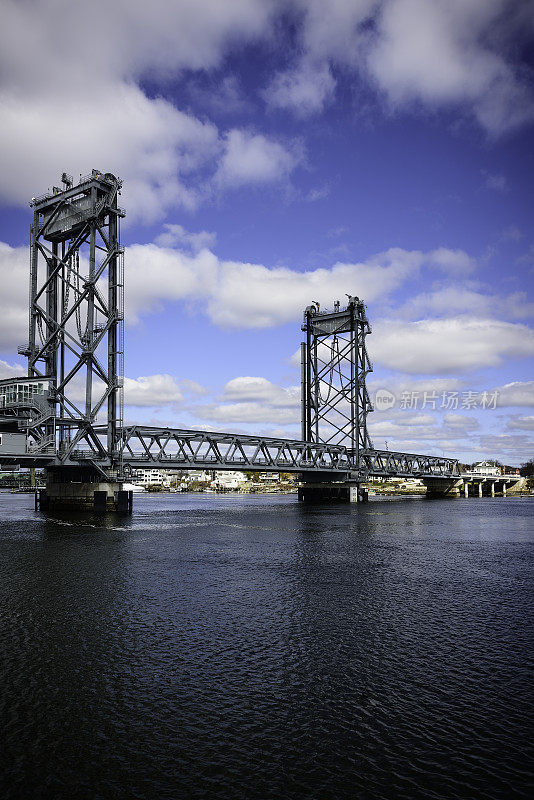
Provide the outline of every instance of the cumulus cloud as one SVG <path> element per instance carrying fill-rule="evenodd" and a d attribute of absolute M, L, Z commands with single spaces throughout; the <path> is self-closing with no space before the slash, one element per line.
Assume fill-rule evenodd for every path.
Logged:
<path fill-rule="evenodd" d="M 222 393 L 223 401 L 237 401 L 241 402 L 256 401 L 266 402 L 275 407 L 300 407 L 300 386 L 281 387 L 262 377 L 243 376 L 232 379 L 225 386 Z"/>
<path fill-rule="evenodd" d="M 178 78 L 182 70 L 203 70 L 219 66 L 229 48 L 267 35 L 276 3 L 262 0 L 237 0 L 229 4 L 210 0 L 155 0 L 150 5 L 119 0 L 111 4 L 98 0 L 92 3 L 44 1 L 38 4 L 5 0 L 0 40 L 0 107 L 3 122 L 0 131 L 0 167 L 3 175 L 0 197 L 7 202 L 21 204 L 56 181 L 63 170 L 89 172 L 94 167 L 115 172 L 125 180 L 124 195 L 130 217 L 150 222 L 162 216 L 170 206 L 193 208 L 211 191 L 210 184 L 220 158 L 227 156 L 227 142 L 215 126 L 179 109 L 166 98 L 149 96 L 141 87 L 142 78 Z M 263 152 L 277 153 L 279 163 L 283 160 L 284 146 L 263 139 Z M 244 173 L 239 176 L 242 184 L 248 179 Z M 267 180 L 265 164 L 261 180 Z M 286 160 L 285 173 L 291 168 Z M 252 171 L 253 182 L 259 177 Z"/>
<path fill-rule="evenodd" d="M 134 85 L 118 83 L 104 86 L 95 99 L 82 94 L 68 99 L 69 114 L 64 114 L 51 97 L 45 95 L 30 99 L 23 95 L 0 94 L 3 123 L 0 129 L 0 165 L 3 174 L 2 197 L 5 201 L 23 204 L 33 195 L 56 183 L 62 171 L 75 167 L 87 175 L 93 167 L 108 169 L 108 164 L 116 174 L 125 179 L 124 198 L 130 218 L 141 218 L 146 222 L 156 220 L 171 204 L 193 209 L 199 201 L 199 191 L 187 178 L 218 154 L 219 141 L 217 128 L 182 112 L 161 98 L 149 99 Z M 35 148 L 36 131 L 40 142 L 39 149 Z M 56 124 L 59 115 L 63 120 L 61 125 Z"/>
<path fill-rule="evenodd" d="M 212 232 L 202 231 L 194 233 L 187 231 L 182 225 L 176 224 L 164 224 L 164 231 L 155 238 L 155 244 L 161 247 L 171 247 L 180 246 L 188 248 L 196 253 L 203 249 L 210 249 L 215 245 L 216 239 L 216 234 Z"/>
<path fill-rule="evenodd" d="M 0 314 L 0 350 L 13 350 L 19 345 L 24 344 L 28 337 L 28 302 L 29 280 L 29 252 L 27 247 L 12 247 L 0 241 L 0 273 L 2 277 L 2 314 Z"/>
<path fill-rule="evenodd" d="M 175 379 L 171 375 L 165 374 L 157 374 L 149 376 L 142 376 L 135 379 L 125 377 L 124 382 L 124 401 L 126 405 L 139 406 L 162 406 L 181 402 L 183 399 L 183 395 Z"/>
<path fill-rule="evenodd" d="M 533 441 L 523 434 L 510 434 L 506 433 L 496 434 L 490 434 L 479 436 L 479 443 L 480 451 L 485 454 L 492 453 L 493 457 L 496 457 L 503 461 L 517 465 L 528 459 L 532 458 L 532 453 Z"/>
<path fill-rule="evenodd" d="M 26 369 L 22 365 L 18 364 L 11 364 L 1 359 L 0 360 L 0 380 L 17 376 L 24 377 L 27 373 Z"/>
<path fill-rule="evenodd" d="M 529 416 L 520 416 L 512 417 L 508 420 L 507 425 L 507 430 L 519 430 L 534 431 L 534 414 Z"/>
<path fill-rule="evenodd" d="M 306 72 L 302 65 L 313 63 L 316 76 L 331 74 L 332 65 L 350 75 L 357 87 L 359 80 L 377 88 L 393 110 L 413 109 L 417 107 L 455 109 L 472 115 L 490 135 L 497 135 L 534 120 L 534 95 L 530 84 L 528 68 L 514 60 L 515 52 L 508 45 L 508 37 L 532 27 L 532 21 L 519 0 L 384 0 L 295 0 L 293 6 L 300 11 L 299 41 L 302 54 L 300 63 L 275 77 L 265 93 L 269 103 L 292 109 L 298 114 L 322 109 L 334 86 L 322 92 L 320 80 L 304 80 Z"/>
<path fill-rule="evenodd" d="M 304 59 L 294 70 L 278 73 L 263 94 L 269 106 L 276 108 L 289 109 L 295 112 L 298 116 L 305 117 L 315 112 L 322 110 L 327 101 L 334 95 L 335 83 L 328 63 L 314 64 Z"/>
<path fill-rule="evenodd" d="M 530 88 L 517 69 L 491 44 L 493 31 L 500 23 L 500 15 L 517 4 L 513 1 L 495 0 L 481 3 L 476 0 L 437 0 L 431 4 L 424 0 L 391 0 L 383 3 L 378 20 L 377 37 L 370 51 L 367 64 L 372 76 L 394 105 L 422 102 L 431 106 L 464 105 L 470 108 L 481 125 L 493 135 L 534 119 L 534 99 Z"/>
<path fill-rule="evenodd" d="M 194 414 L 201 419 L 220 422 L 229 425 L 247 423 L 290 425 L 297 425 L 300 421 L 300 386 L 281 387 L 262 377 L 242 376 L 230 380 L 224 387 L 218 402 L 195 406 Z"/>
<path fill-rule="evenodd" d="M 304 308 L 315 298 L 326 306 L 338 297 L 343 298 L 347 290 L 371 301 L 390 294 L 405 280 L 416 273 L 425 261 L 425 255 L 418 251 L 410 251 L 394 248 L 360 263 L 336 263 L 331 268 L 302 271 L 281 267 L 270 268 L 263 265 L 219 260 L 212 252 L 205 249 L 194 255 L 188 255 L 179 250 L 160 248 L 155 245 L 134 245 L 128 248 L 127 260 L 128 280 L 126 295 L 126 309 L 130 321 L 136 321 L 142 314 L 158 309 L 164 301 L 186 300 L 195 302 L 197 308 L 206 313 L 214 324 L 228 328 L 264 328 L 285 323 L 299 318 Z M 150 275 L 150 282 L 146 281 L 147 271 Z"/>
<path fill-rule="evenodd" d="M 492 393 L 497 392 L 498 398 L 498 407 L 516 406 L 534 407 L 534 381 L 514 381 L 492 389 Z"/>
<path fill-rule="evenodd" d="M 526 357 L 534 355 L 534 331 L 523 324 L 504 322 L 493 319 L 454 319 L 424 320 L 409 323 L 392 321 L 375 323 L 372 350 L 374 360 L 389 368 L 415 374 L 440 374 L 455 373 L 500 365 L 506 357 Z"/>
<path fill-rule="evenodd" d="M 262 135 L 241 130 L 233 129 L 225 137 L 224 151 L 215 176 L 215 182 L 218 186 L 237 188 L 245 184 L 263 184 L 281 181 L 286 177 L 302 158 L 296 150 L 292 152 L 281 144 Z"/>
<path fill-rule="evenodd" d="M 429 254 L 429 262 L 443 271 L 456 276 L 468 274 L 476 268 L 476 261 L 464 251 L 460 249 L 449 249 L 444 247 L 440 247 Z"/>
<path fill-rule="evenodd" d="M 411 298 L 399 308 L 398 313 L 404 316 L 415 318 L 434 316 L 455 316 L 465 314 L 471 316 L 488 317 L 492 315 L 499 315 L 507 319 L 526 319 L 534 316 L 534 303 L 528 300 L 526 292 L 515 292 L 506 296 L 501 293 L 497 295 L 482 291 L 476 284 L 464 283 L 460 285 L 456 281 L 449 284 L 434 286 L 431 291 L 421 293 Z"/>
<path fill-rule="evenodd" d="M 403 283 L 436 266 L 436 250 L 429 253 L 393 248 L 360 262 L 336 262 L 331 267 L 304 271 L 220 259 L 206 246 L 214 240 L 208 232 L 190 233 L 179 225 L 168 225 L 159 237 L 160 242 L 181 242 L 182 248 L 152 244 L 129 246 L 127 252 L 125 297 L 127 321 L 135 324 L 143 315 L 159 310 L 167 302 L 186 301 L 222 328 L 266 328 L 297 320 L 311 300 L 318 300 L 324 308 L 338 298 L 343 300 L 347 290 L 372 302 L 390 297 Z M 373 324 L 377 334 L 373 338 L 373 353 L 388 366 L 392 361 L 384 355 L 392 342 L 392 353 L 399 349 L 397 342 L 414 343 L 413 357 L 402 344 L 398 364 L 416 364 L 420 349 L 451 354 L 442 360 L 447 373 L 458 365 L 477 365 L 475 343 L 480 337 L 488 346 L 480 345 L 482 356 L 479 366 L 500 364 L 501 355 L 530 352 L 532 331 L 528 328 L 498 321 L 448 320 L 423 321 L 407 325 L 400 320 Z M 3 288 L 7 311 L 0 321 L 0 348 L 9 349 L 26 340 L 27 332 L 28 250 L 0 243 L 0 267 L 4 276 Z M 522 294 L 495 305 L 492 299 L 471 290 L 448 287 L 415 298 L 401 310 L 402 316 L 426 313 L 443 316 L 473 311 L 483 316 L 490 310 L 503 312 L 514 318 L 530 311 L 532 306 Z M 447 263 L 446 250 L 439 250 L 441 263 Z M 423 358 L 421 372 L 429 371 Z M 452 251 L 451 260 L 457 259 L 457 251 Z M 452 335 L 450 349 L 445 340 Z"/>

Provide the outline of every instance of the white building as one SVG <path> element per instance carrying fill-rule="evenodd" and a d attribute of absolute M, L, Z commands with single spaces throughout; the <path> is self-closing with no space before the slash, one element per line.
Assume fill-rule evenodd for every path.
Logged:
<path fill-rule="evenodd" d="M 265 482 L 271 482 L 280 480 L 280 474 L 276 472 L 270 473 L 272 472 L 261 472 L 258 476 L 260 481 Z"/>
<path fill-rule="evenodd" d="M 168 488 L 177 478 L 176 472 L 158 468 L 151 468 L 147 469 L 139 469 L 135 470 L 132 476 L 132 483 L 145 487 L 152 485 L 156 485 Z"/>
<path fill-rule="evenodd" d="M 247 483 L 247 477 L 244 472 L 236 471 L 216 471 L 215 479 L 211 484 L 224 489 L 233 490 L 238 489 Z"/>
<path fill-rule="evenodd" d="M 471 474 L 477 475 L 490 476 L 498 476 L 502 474 L 501 467 L 496 466 L 493 461 L 484 461 L 479 463 L 478 463 L 470 470 Z"/>

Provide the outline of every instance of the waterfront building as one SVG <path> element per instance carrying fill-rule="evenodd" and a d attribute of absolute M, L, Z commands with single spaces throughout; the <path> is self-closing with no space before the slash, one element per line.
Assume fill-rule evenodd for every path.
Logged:
<path fill-rule="evenodd" d="M 501 467 L 497 466 L 494 461 L 487 460 L 478 463 L 470 470 L 471 474 L 477 475 L 490 476 L 497 476 L 501 475 L 502 471 Z"/>

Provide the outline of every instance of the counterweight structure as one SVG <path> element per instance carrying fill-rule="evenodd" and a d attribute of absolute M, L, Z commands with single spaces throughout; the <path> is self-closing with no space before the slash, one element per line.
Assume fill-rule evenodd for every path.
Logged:
<path fill-rule="evenodd" d="M 366 376 L 373 369 L 366 348 L 366 335 L 371 332 L 364 304 L 358 297 L 349 296 L 348 305 L 340 310 L 340 302 L 335 302 L 333 311 L 320 311 L 318 303 L 306 307 L 302 329 L 307 337 L 301 346 L 302 388 L 302 439 L 308 442 L 343 445 L 348 449 L 353 464 L 357 469 L 360 463 L 360 452 L 372 450 L 372 445 L 367 428 L 367 414 L 373 410 L 366 387 Z"/>
<path fill-rule="evenodd" d="M 63 187 L 32 200 L 29 343 L 18 351 L 28 357 L 28 377 L 44 380 L 47 386 L 46 402 L 38 415 L 29 421 L 28 435 L 32 452 L 54 452 L 60 464 L 81 456 L 89 468 L 96 460 L 106 463 L 107 473 L 117 477 L 121 474 L 119 437 L 122 426 L 123 343 L 123 249 L 120 244 L 119 223 L 124 214 L 116 201 L 122 183 L 111 174 L 94 170 L 74 187 L 71 177 L 63 173 Z"/>

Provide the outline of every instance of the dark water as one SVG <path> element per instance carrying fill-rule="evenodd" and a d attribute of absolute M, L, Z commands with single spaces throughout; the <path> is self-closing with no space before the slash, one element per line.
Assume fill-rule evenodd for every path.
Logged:
<path fill-rule="evenodd" d="M 3 798 L 135 798 L 316 798 L 320 800 L 354 798 L 527 798 L 531 773 L 533 501 L 509 498 L 432 501 L 416 499 L 380 500 L 364 506 L 302 507 L 291 497 L 276 498 L 184 496 L 136 497 L 133 517 L 48 519 L 32 510 L 33 497 L 1 494 L 0 499 L 0 580 Z"/>

